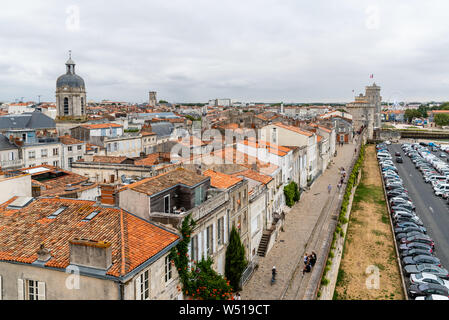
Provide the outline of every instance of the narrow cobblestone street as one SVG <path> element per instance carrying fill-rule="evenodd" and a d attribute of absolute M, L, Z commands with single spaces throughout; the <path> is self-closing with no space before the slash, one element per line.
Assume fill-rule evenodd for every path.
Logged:
<path fill-rule="evenodd" d="M 302 277 L 302 260 L 307 243 L 310 238 L 324 206 L 328 203 L 328 198 L 334 196 L 338 191 L 337 184 L 340 178 L 339 168 L 344 167 L 347 171 L 354 156 L 355 144 L 351 143 L 341 147 L 337 146 L 337 157 L 332 158 L 333 164 L 314 182 L 309 190 L 302 193 L 300 201 L 295 204 L 286 215 L 283 232 L 281 232 L 272 249 L 267 253 L 266 257 L 258 257 L 259 266 L 250 279 L 244 286 L 241 295 L 242 299 L 249 300 L 277 300 L 282 298 L 291 279 L 299 260 L 301 260 L 301 268 L 299 277 Z M 274 265 L 277 270 L 276 283 L 271 286 L 271 270 Z M 323 259 L 324 252 L 317 249 L 312 249 L 318 254 L 318 260 Z M 329 196 L 327 188 L 329 184 L 333 185 Z M 306 274 L 304 277 L 310 276 L 313 272 L 319 272 L 313 269 L 310 274 Z M 322 232 L 327 232 L 328 228 L 325 225 Z M 334 200 L 334 206 L 337 197 L 342 195 L 337 195 Z M 292 299 L 286 296 L 283 298 Z"/>

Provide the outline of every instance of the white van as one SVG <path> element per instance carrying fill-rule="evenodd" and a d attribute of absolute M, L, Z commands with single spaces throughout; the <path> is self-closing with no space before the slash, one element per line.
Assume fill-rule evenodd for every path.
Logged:
<path fill-rule="evenodd" d="M 440 184 L 435 187 L 434 188 L 435 195 L 440 196 L 444 193 L 445 193 L 449 192 L 449 184 L 445 183 L 441 184 Z"/>

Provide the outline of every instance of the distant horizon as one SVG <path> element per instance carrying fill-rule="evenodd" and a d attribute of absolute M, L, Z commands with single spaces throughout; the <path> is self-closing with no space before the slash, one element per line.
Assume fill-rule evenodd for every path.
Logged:
<path fill-rule="evenodd" d="M 449 63 L 445 62 L 449 52 L 449 24 L 446 17 L 449 10 L 449 2 L 441 0 L 424 2 L 415 0 L 378 0 L 367 3 L 355 0 L 347 0 L 334 3 L 322 0 L 312 1 L 240 1 L 212 2 L 203 0 L 183 1 L 139 1 L 127 6 L 117 0 L 108 1 L 107 6 L 97 2 L 78 0 L 71 4 L 61 1 L 41 1 L 22 0 L 3 3 L 0 13 L 0 39 L 3 49 L 0 55 L 0 100 L 13 101 L 22 97 L 27 100 L 54 100 L 57 78 L 65 72 L 70 49 L 72 58 L 76 65 L 76 74 L 85 80 L 88 100 L 100 101 L 103 96 L 119 101 L 147 101 L 149 91 L 157 91 L 157 100 L 206 102 L 215 97 L 233 97 L 237 100 L 248 101 L 315 103 L 348 103 L 374 81 L 381 87 L 381 95 L 384 101 L 449 101 Z"/>
<path fill-rule="evenodd" d="M 281 101 L 275 102 L 251 101 L 250 102 L 240 101 L 234 101 L 230 103 L 260 104 L 277 104 L 284 103 L 284 105 L 297 105 L 295 104 L 303 105 L 301 104 L 318 105 L 323 104 L 328 105 L 347 104 L 355 101 L 339 102 L 321 102 L 317 101 L 309 102 L 285 102 Z M 113 103 L 127 103 L 131 105 L 138 104 L 148 104 L 148 101 L 144 102 L 138 102 L 124 101 L 108 99 L 103 99 L 99 101 L 95 100 L 88 100 L 87 103 L 102 103 L 105 101 L 109 101 Z M 440 101 L 433 100 L 429 101 L 396 101 L 396 103 L 419 104 L 424 104 L 435 103 L 439 104 L 444 103 L 449 101 L 447 100 L 442 100 Z M 29 100 L 19 101 L 8 101 L 0 100 L 0 104 L 2 103 L 6 104 L 19 103 L 33 103 L 37 105 L 38 101 Z M 206 104 L 209 102 L 174 102 L 166 101 L 170 104 L 180 105 L 187 104 L 185 105 L 198 104 Z M 42 101 L 39 103 L 44 104 L 46 103 L 51 104 L 56 104 L 56 101 Z M 388 104 L 392 104 L 394 102 L 381 101 L 382 105 Z"/>

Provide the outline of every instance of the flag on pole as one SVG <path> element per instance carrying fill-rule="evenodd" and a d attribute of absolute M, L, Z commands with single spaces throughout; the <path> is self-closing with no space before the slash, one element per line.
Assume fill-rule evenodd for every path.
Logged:
<path fill-rule="evenodd" d="M 372 75 L 371 73 L 370 78 L 373 78 L 373 74 Z"/>

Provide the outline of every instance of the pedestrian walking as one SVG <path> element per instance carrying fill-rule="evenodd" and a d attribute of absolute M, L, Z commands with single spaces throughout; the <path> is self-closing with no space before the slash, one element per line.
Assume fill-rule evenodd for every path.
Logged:
<path fill-rule="evenodd" d="M 354 153 L 355 155 L 357 152 L 357 148 L 355 148 Z"/>
<path fill-rule="evenodd" d="M 332 187 L 330 183 L 328 186 L 328 194 L 330 194 Z"/>
<path fill-rule="evenodd" d="M 305 266 L 308 262 L 308 259 L 309 257 L 307 253 L 306 252 L 303 259 Z"/>
<path fill-rule="evenodd" d="M 313 267 L 315 265 L 317 258 L 316 253 L 312 251 L 310 262 L 311 266 Z"/>
<path fill-rule="evenodd" d="M 339 192 L 341 188 L 342 183 L 341 185 L 341 180 L 337 185 Z"/>
<path fill-rule="evenodd" d="M 241 300 L 241 297 L 239 292 L 237 292 L 235 298 L 235 300 Z"/>
<path fill-rule="evenodd" d="M 304 266 L 303 271 L 303 276 L 306 272 L 310 272 L 312 267 L 311 267 L 310 263 L 308 263 Z"/>

